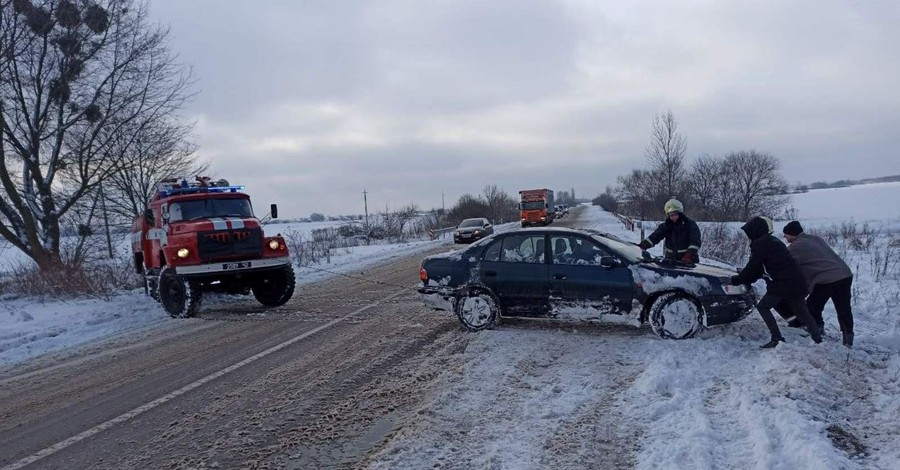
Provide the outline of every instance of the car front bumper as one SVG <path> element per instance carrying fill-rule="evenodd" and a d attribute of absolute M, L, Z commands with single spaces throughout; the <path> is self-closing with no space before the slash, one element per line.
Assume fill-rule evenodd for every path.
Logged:
<path fill-rule="evenodd" d="M 753 310 L 755 306 L 755 296 L 751 294 L 745 294 L 743 295 L 728 295 L 704 296 L 701 301 L 706 317 L 706 326 L 711 326 L 736 322 L 748 316 Z"/>

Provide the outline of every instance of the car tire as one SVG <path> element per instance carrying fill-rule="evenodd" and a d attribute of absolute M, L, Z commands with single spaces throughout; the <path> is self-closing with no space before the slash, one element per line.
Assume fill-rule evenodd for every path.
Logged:
<path fill-rule="evenodd" d="M 655 334 L 661 338 L 668 339 L 685 339 L 693 337 L 703 329 L 703 313 L 702 308 L 695 298 L 685 293 L 679 292 L 672 292 L 659 296 L 650 308 L 650 323 Z"/>
<path fill-rule="evenodd" d="M 193 317 L 199 309 L 202 299 L 202 291 L 200 285 L 170 271 L 167 267 L 163 267 L 160 273 L 158 286 L 159 290 L 159 300 L 163 307 L 170 316 L 174 318 L 186 318 Z"/>
<path fill-rule="evenodd" d="M 465 328 L 471 331 L 479 331 L 493 327 L 498 321 L 500 312 L 499 303 L 495 296 L 485 289 L 479 288 L 468 288 L 460 293 L 455 304 L 455 312 L 458 318 Z"/>

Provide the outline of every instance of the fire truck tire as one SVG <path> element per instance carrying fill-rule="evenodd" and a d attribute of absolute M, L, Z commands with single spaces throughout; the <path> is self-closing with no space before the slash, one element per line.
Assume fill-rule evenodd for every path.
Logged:
<path fill-rule="evenodd" d="M 189 281 L 181 276 L 170 272 L 164 267 L 160 273 L 159 282 L 159 293 L 160 301 L 163 307 L 170 316 L 174 318 L 188 318 L 194 316 L 199 309 L 202 299 L 202 292 L 199 284 Z"/>
<path fill-rule="evenodd" d="M 289 301 L 294 293 L 296 280 L 293 266 L 289 265 L 281 269 L 273 271 L 267 275 L 252 287 L 252 291 L 256 299 L 265 306 L 270 307 L 277 307 L 283 305 Z"/>

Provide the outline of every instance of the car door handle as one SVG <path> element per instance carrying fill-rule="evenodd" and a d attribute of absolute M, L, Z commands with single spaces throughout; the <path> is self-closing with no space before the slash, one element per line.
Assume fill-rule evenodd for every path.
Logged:
<path fill-rule="evenodd" d="M 556 280 L 566 280 L 567 278 L 568 277 L 564 274 L 554 274 L 553 278 Z"/>
<path fill-rule="evenodd" d="M 494 271 L 485 271 L 484 273 L 485 277 L 496 277 L 497 273 Z"/>

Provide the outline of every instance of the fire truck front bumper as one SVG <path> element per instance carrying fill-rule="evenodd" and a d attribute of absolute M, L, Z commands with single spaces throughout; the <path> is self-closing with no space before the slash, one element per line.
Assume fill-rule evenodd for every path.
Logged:
<path fill-rule="evenodd" d="M 288 256 L 276 258 L 247 260 L 241 261 L 230 261 L 197 265 L 183 266 L 178 266 L 174 269 L 176 274 L 187 276 L 203 276 L 221 274 L 242 273 L 268 270 L 280 268 L 291 264 L 291 258 Z"/>

